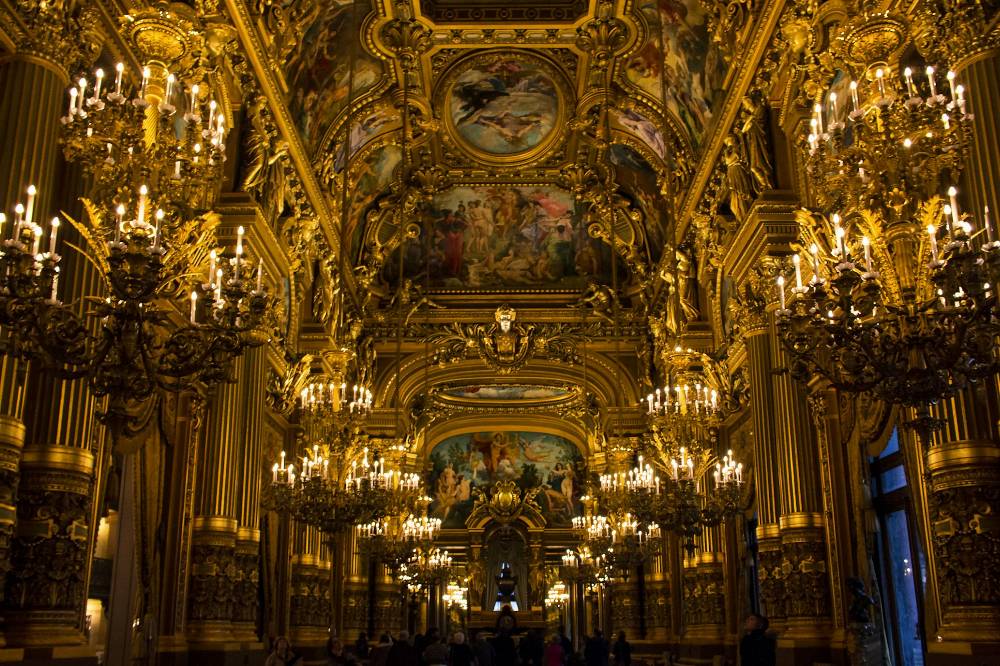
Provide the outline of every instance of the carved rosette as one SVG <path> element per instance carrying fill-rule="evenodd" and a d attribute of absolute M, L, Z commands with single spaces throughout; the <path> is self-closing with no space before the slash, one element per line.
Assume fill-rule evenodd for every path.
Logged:
<path fill-rule="evenodd" d="M 24 646 L 81 644 L 84 640 L 79 622 L 86 599 L 87 551 L 89 541 L 93 467 L 94 459 L 90 451 L 66 447 L 40 446 L 26 449 L 22 463 L 20 495 L 17 502 L 17 525 L 10 546 L 11 569 L 6 578 L 5 595 L 6 637 L 11 644 Z"/>
<path fill-rule="evenodd" d="M 995 628 L 1000 621 L 1000 576 L 995 565 L 1000 559 L 1000 474 L 1000 452 L 994 447 L 970 446 L 968 442 L 955 442 L 932 448 L 927 454 L 927 466 L 930 473 L 929 513 L 938 582 L 943 614 L 942 620 L 950 637 L 957 639 L 981 637 L 984 626 Z"/>
<path fill-rule="evenodd" d="M 822 528 L 804 528 L 782 529 L 781 567 L 785 608 L 785 615 L 790 621 L 796 619 L 828 619 L 831 615 L 831 605 L 829 579 L 826 558 L 827 551 Z"/>

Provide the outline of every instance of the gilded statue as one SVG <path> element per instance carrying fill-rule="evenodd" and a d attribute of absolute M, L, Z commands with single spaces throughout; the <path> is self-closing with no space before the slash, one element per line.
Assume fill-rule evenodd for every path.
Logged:
<path fill-rule="evenodd" d="M 753 199 L 754 186 L 743 150 L 733 135 L 728 135 L 724 141 L 724 150 L 721 158 L 724 166 L 724 184 L 722 190 L 728 199 L 729 208 L 736 219 L 741 222 L 745 219 Z"/>
<path fill-rule="evenodd" d="M 611 324 L 613 320 L 610 312 L 615 301 L 614 295 L 610 288 L 605 285 L 598 284 L 596 281 L 590 280 L 586 288 L 576 303 L 571 307 L 584 308 L 589 308 L 594 315 Z"/>
<path fill-rule="evenodd" d="M 701 319 L 698 278 L 698 270 L 697 259 L 693 244 L 685 242 L 678 247 L 675 252 L 677 263 L 677 292 L 681 311 L 686 321 L 695 321 Z"/>
<path fill-rule="evenodd" d="M 242 190 L 254 196 L 262 207 L 265 218 L 273 222 L 284 211 L 287 190 L 287 182 L 282 161 L 288 154 L 288 146 L 286 141 L 278 136 L 276 131 L 268 126 L 264 116 L 265 98 L 261 95 L 253 101 L 247 115 L 251 124 L 245 145 L 246 163 L 242 185 Z"/>
<path fill-rule="evenodd" d="M 312 290 L 312 314 L 314 318 L 325 326 L 332 325 L 336 328 L 339 324 L 342 301 L 341 296 L 342 289 L 340 273 L 335 266 L 335 260 L 331 255 L 316 261 Z"/>
<path fill-rule="evenodd" d="M 767 137 L 765 131 L 765 105 L 753 96 L 748 95 L 743 97 L 741 104 L 743 115 L 743 120 L 740 126 L 740 132 L 748 164 L 754 183 L 754 192 L 758 195 L 763 191 L 773 189 L 773 165 L 768 147 Z"/>

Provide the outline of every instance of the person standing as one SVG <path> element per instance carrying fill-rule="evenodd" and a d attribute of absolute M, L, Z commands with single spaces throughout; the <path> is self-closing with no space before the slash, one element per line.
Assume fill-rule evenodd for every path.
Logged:
<path fill-rule="evenodd" d="M 453 635 L 452 641 L 449 652 L 449 666 L 474 666 L 476 662 L 474 651 L 466 642 L 464 633 L 460 631 L 456 631 Z"/>
<path fill-rule="evenodd" d="M 545 649 L 544 658 L 544 666 L 563 666 L 567 656 L 563 648 L 559 635 L 553 634 L 548 644 Z"/>
<path fill-rule="evenodd" d="M 586 666 L 609 666 L 609 646 L 600 629 L 595 629 L 594 634 L 587 642 L 584 652 Z"/>
<path fill-rule="evenodd" d="M 287 638 L 282 636 L 275 639 L 272 651 L 265 662 L 265 666 L 297 666 L 300 662 L 300 657 L 292 651 L 290 644 Z"/>
<path fill-rule="evenodd" d="M 558 634 L 562 648 L 563 648 L 565 661 L 568 662 L 574 651 L 571 640 L 567 637 L 565 626 L 560 625 L 558 630 Z"/>
<path fill-rule="evenodd" d="M 398 640 L 395 641 L 390 649 L 386 662 L 386 666 L 419 666 L 419 655 L 414 646 L 409 643 L 409 633 L 404 630 L 399 633 Z"/>
<path fill-rule="evenodd" d="M 631 662 L 632 646 L 627 642 L 625 632 L 621 631 L 618 636 L 616 641 L 613 647 L 614 661 L 615 666 L 631 666 Z"/>
<path fill-rule="evenodd" d="M 493 666 L 496 661 L 496 653 L 492 644 L 483 638 L 480 632 L 477 630 L 473 632 L 471 646 L 473 649 L 478 666 Z"/>
<path fill-rule="evenodd" d="M 776 652 L 774 642 L 766 633 L 769 626 L 767 618 L 754 612 L 745 619 L 745 633 L 740 642 L 740 666 L 775 666 L 776 660 Z"/>
<path fill-rule="evenodd" d="M 436 631 L 434 635 L 435 641 L 428 643 L 422 654 L 423 664 L 426 666 L 448 666 L 450 651 L 448 645 L 446 645 L 443 639 L 439 639 Z"/>
<path fill-rule="evenodd" d="M 383 633 L 379 639 L 379 643 L 370 651 L 370 666 L 387 666 L 388 660 L 388 656 L 393 644 L 389 634 Z"/>

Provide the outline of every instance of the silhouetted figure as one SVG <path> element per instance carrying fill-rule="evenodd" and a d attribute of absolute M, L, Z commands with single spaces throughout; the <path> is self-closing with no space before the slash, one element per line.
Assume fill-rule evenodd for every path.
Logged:
<path fill-rule="evenodd" d="M 387 666 L 388 662 L 388 657 L 392 647 L 393 643 L 388 633 L 383 633 L 379 639 L 379 643 L 371 650 L 369 660 L 370 666 Z"/>
<path fill-rule="evenodd" d="M 505 666 L 510 665 L 517 664 L 517 652 L 515 644 L 509 633 L 505 631 L 503 631 L 493 638 L 493 645 L 495 652 L 496 660 L 496 664 Z"/>
<path fill-rule="evenodd" d="M 564 655 L 564 662 L 568 662 L 570 657 L 574 652 L 572 643 L 566 634 L 565 626 L 560 625 L 558 629 L 558 635 L 562 649 L 563 647 Z"/>
<path fill-rule="evenodd" d="M 466 643 L 465 634 L 460 631 L 456 631 L 453 635 L 452 642 L 450 646 L 449 657 L 449 666 L 472 666 L 475 662 L 475 657 L 474 652 L 470 645 Z"/>
<path fill-rule="evenodd" d="M 409 633 L 405 630 L 400 632 L 398 638 L 393 644 L 389 651 L 386 663 L 386 666 L 419 666 L 419 654 L 414 646 L 409 641 Z"/>
<path fill-rule="evenodd" d="M 612 650 L 614 655 L 614 662 L 615 666 L 631 666 L 632 647 L 627 641 L 625 631 L 619 633 Z"/>
<path fill-rule="evenodd" d="M 488 641 L 483 638 L 481 633 L 478 630 L 473 632 L 471 645 L 479 666 L 493 666 L 497 663 L 496 652 L 493 645 Z"/>
<path fill-rule="evenodd" d="M 553 634 L 545 649 L 544 656 L 544 666 L 564 666 L 566 659 L 566 654 L 561 642 L 560 635 Z"/>
<path fill-rule="evenodd" d="M 774 642 L 766 633 L 770 622 L 763 616 L 755 613 L 748 616 L 745 622 L 745 634 L 740 641 L 740 660 L 741 666 L 775 666 L 776 658 L 776 652 Z"/>
<path fill-rule="evenodd" d="M 587 641 L 584 652 L 586 666 L 609 666 L 609 654 L 610 648 L 600 629 L 595 629 L 594 636 Z"/>
<path fill-rule="evenodd" d="M 542 666 L 543 655 L 544 651 L 544 644 L 539 634 L 535 629 L 531 629 L 520 641 L 519 650 L 522 666 Z"/>
<path fill-rule="evenodd" d="M 292 650 L 288 639 L 282 636 L 275 639 L 272 651 L 265 662 L 265 666 L 297 666 L 300 662 L 300 657 Z"/>
<path fill-rule="evenodd" d="M 354 655 L 359 659 L 367 659 L 370 651 L 366 632 L 361 632 L 354 645 Z"/>

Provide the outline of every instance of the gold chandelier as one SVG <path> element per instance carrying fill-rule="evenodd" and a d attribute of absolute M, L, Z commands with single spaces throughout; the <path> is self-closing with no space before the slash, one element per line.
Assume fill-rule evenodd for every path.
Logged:
<path fill-rule="evenodd" d="M 431 544 L 441 528 L 441 520 L 423 515 L 418 517 L 411 513 L 407 514 L 402 511 L 397 511 L 365 524 L 360 524 L 356 528 L 362 550 L 385 565 L 395 573 L 419 551 L 430 551 Z M 418 503 L 425 511 L 431 499 L 423 496 Z"/>
<path fill-rule="evenodd" d="M 943 76 L 935 67 L 926 67 L 920 77 L 908 66 L 900 76 L 884 63 L 865 69 L 861 84 L 851 81 L 850 111 L 844 119 L 835 94 L 814 108 L 807 166 L 820 202 L 830 215 L 801 214 L 802 252 L 793 255 L 791 271 L 777 277 L 779 302 L 777 321 L 781 338 L 791 357 L 790 371 L 803 382 L 818 374 L 840 390 L 872 393 L 880 400 L 917 409 L 915 424 L 925 437 L 936 424 L 929 416 L 929 406 L 1000 369 L 997 346 L 1000 329 L 995 288 L 1000 275 L 1000 244 L 996 240 L 987 209 L 977 229 L 972 216 L 961 214 L 955 186 L 968 151 L 971 117 L 966 108 L 965 90 L 952 71 Z"/>
<path fill-rule="evenodd" d="M 151 62 L 143 68 L 141 83 L 129 77 L 123 64 L 116 67 L 113 84 L 100 68 L 91 82 L 81 77 L 70 90 L 67 114 L 63 118 L 63 145 L 67 160 L 79 162 L 95 181 L 94 198 L 84 200 L 86 219 L 69 221 L 84 240 L 86 260 L 98 269 L 105 293 L 89 314 L 100 324 L 92 326 L 69 305 L 59 301 L 61 262 L 56 238 L 62 221 L 54 217 L 49 226 L 47 251 L 42 252 L 43 229 L 34 212 L 35 186 L 28 187 L 26 205 L 16 204 L 11 238 L 3 242 L 0 271 L 3 288 L 0 322 L 14 333 L 10 351 L 71 377 L 85 377 L 95 395 L 109 398 L 103 416 L 116 442 L 142 428 L 135 414 L 157 389 L 180 390 L 201 382 L 209 385 L 230 379 L 232 359 L 267 340 L 261 324 L 271 301 L 263 285 L 263 260 L 253 266 L 240 226 L 234 249 L 220 252 L 214 239 L 219 217 L 211 212 L 221 181 L 225 141 L 225 120 L 214 101 L 203 102 L 209 87 L 194 84 L 184 90 L 179 75 L 167 72 L 162 62 Z M 194 76 L 195 69 L 185 69 L 184 76 Z M 7 220 L 0 214 L 0 230 Z"/>
<path fill-rule="evenodd" d="M 300 522 L 311 525 L 328 534 L 338 533 L 353 525 L 378 523 L 388 516 L 396 515 L 420 502 L 420 476 L 386 467 L 384 458 L 370 456 L 367 447 L 347 465 L 333 463 L 317 443 L 301 457 L 300 467 L 286 461 L 286 452 L 281 452 L 279 461 L 272 465 L 272 484 L 267 504 L 269 508 L 288 515 Z"/>
<path fill-rule="evenodd" d="M 448 577 L 452 564 L 452 559 L 447 550 L 442 550 L 436 547 L 418 547 L 411 552 L 410 558 L 399 566 L 397 578 L 410 593 L 425 592 Z M 456 595 L 448 599 L 443 595 L 443 601 L 447 604 L 459 601 L 458 592 L 451 589 L 449 584 L 449 593 Z M 461 598 L 464 606 L 464 589 Z"/>

